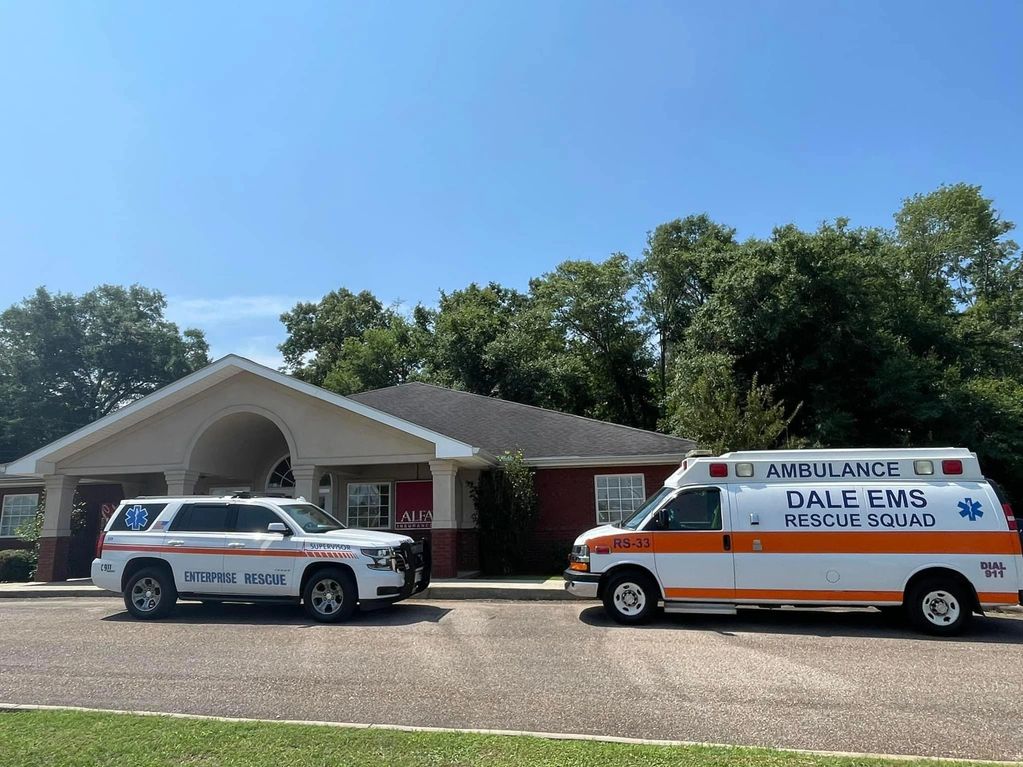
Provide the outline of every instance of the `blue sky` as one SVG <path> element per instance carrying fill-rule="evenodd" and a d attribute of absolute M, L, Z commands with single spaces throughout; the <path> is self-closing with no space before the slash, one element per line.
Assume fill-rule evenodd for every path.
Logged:
<path fill-rule="evenodd" d="M 206 329 L 216 355 L 234 351 L 275 365 L 280 311 L 340 286 L 371 290 L 386 301 L 435 302 L 439 290 L 491 279 L 519 288 L 563 260 L 642 252 L 646 231 L 671 218 L 705 211 L 750 237 L 789 221 L 807 227 L 842 214 L 863 225 L 886 225 L 904 197 L 956 180 L 981 184 L 1007 218 L 1023 223 L 1023 46 L 1023 2 L 896 2 L 578 2 L 270 3 L 0 2 L 0 306 L 16 302 L 39 285 L 78 293 L 102 282 L 146 284 L 168 294 L 172 319 Z"/>

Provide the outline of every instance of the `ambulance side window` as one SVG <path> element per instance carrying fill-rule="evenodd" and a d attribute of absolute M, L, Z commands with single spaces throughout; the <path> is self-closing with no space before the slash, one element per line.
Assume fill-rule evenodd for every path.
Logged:
<path fill-rule="evenodd" d="M 664 508 L 666 520 L 665 530 L 674 531 L 713 531 L 722 529 L 722 519 L 720 491 L 716 488 L 702 488 L 683 492 L 670 501 Z"/>

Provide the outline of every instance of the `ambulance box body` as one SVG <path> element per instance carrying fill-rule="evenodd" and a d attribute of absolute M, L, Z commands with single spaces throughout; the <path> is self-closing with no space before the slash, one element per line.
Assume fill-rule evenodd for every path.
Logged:
<path fill-rule="evenodd" d="M 1023 585 L 1023 560 L 1015 519 L 990 482 L 983 477 L 976 455 L 965 449 L 751 451 L 689 458 L 631 518 L 586 532 L 576 540 L 566 575 L 566 589 L 577 596 L 602 598 L 611 617 L 626 623 L 646 620 L 662 601 L 667 612 L 731 613 L 737 605 L 851 605 L 902 608 L 919 628 L 938 634 L 954 634 L 964 629 L 972 614 L 994 606 L 1020 604 Z"/>

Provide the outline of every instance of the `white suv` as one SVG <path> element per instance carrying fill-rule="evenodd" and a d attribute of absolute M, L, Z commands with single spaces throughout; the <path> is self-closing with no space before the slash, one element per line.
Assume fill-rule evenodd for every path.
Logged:
<path fill-rule="evenodd" d="M 429 550 L 405 535 L 347 528 L 321 509 L 301 499 L 256 497 L 241 494 L 229 497 L 144 497 L 122 501 L 101 535 L 91 570 L 93 582 L 102 588 L 123 594 L 127 610 L 138 619 L 152 619 L 168 616 L 178 598 L 206 601 L 301 602 L 311 617 L 330 623 L 349 618 L 358 607 L 394 603 L 428 587 L 430 576 Z"/>

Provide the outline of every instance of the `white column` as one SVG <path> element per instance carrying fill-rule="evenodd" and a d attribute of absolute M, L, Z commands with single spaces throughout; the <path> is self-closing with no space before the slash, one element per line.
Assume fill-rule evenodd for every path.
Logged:
<path fill-rule="evenodd" d="M 323 473 L 322 468 L 309 464 L 296 464 L 292 463 L 292 471 L 295 482 L 295 498 L 301 497 L 313 504 L 318 504 L 319 496 L 319 480 Z"/>
<path fill-rule="evenodd" d="M 429 464 L 432 476 L 433 488 L 433 529 L 453 529 L 458 527 L 457 518 L 457 496 L 458 488 L 456 479 L 457 471 L 457 466 L 453 461 L 445 460 L 431 460 Z"/>
<path fill-rule="evenodd" d="M 71 520 L 75 490 L 79 481 L 78 477 L 57 474 L 44 476 L 45 498 L 45 513 L 40 537 L 53 538 L 71 536 Z"/>
<path fill-rule="evenodd" d="M 186 496 L 194 494 L 197 481 L 199 477 L 199 472 L 194 470 L 171 470 L 164 472 L 165 478 L 167 485 L 167 494 L 170 496 Z"/>

